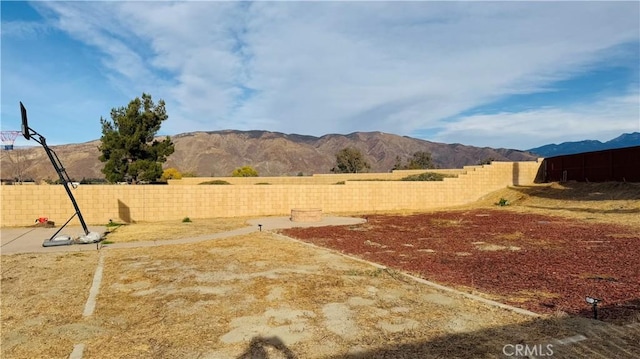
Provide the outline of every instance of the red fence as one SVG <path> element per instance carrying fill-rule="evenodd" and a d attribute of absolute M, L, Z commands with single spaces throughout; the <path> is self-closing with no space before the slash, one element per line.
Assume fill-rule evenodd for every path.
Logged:
<path fill-rule="evenodd" d="M 545 158 L 540 168 L 540 172 L 537 179 L 546 182 L 580 181 L 581 182 L 600 182 L 613 181 L 640 182 L 640 146 L 624 148 L 560 156 Z"/>

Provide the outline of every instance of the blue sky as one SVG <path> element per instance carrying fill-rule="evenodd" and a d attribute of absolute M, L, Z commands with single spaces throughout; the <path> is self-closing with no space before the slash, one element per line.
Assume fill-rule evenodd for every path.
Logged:
<path fill-rule="evenodd" d="M 101 138 L 100 117 L 109 118 L 111 108 L 123 106 L 144 92 L 165 100 L 169 119 L 162 126 L 161 134 L 230 129 L 275 131 L 317 136 L 358 131 L 380 131 L 438 142 L 494 147 L 526 149 L 552 143 L 590 139 L 606 141 L 626 132 L 640 131 L 640 2 L 626 2 L 482 2 L 209 2 L 205 1 L 1 2 L 1 130 L 20 129 L 19 100 L 27 107 L 31 127 L 46 137 L 49 144 L 79 143 Z M 36 144 L 19 137 L 15 145 Z"/>

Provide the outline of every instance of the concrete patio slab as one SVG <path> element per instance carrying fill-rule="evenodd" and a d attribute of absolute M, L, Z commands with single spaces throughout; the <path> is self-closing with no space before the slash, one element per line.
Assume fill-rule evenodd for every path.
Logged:
<path fill-rule="evenodd" d="M 96 244 L 81 244 L 51 247 L 42 247 L 44 241 L 49 239 L 61 228 L 21 227 L 15 227 L 13 228 L 0 228 L 0 254 L 31 253 L 75 252 L 79 251 L 96 250 Z M 66 227 L 57 235 L 67 235 L 73 238 L 76 238 L 84 234 L 82 227 Z M 104 233 L 106 230 L 106 226 L 88 226 L 90 232 Z"/>

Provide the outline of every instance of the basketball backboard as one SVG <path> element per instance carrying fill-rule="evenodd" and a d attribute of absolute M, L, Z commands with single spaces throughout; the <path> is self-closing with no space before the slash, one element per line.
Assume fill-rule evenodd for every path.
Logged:
<path fill-rule="evenodd" d="M 25 139 L 29 140 L 30 136 L 28 124 L 27 113 L 26 109 L 22 103 L 23 102 L 20 102 L 20 106 L 22 123 L 22 128 L 21 126 L 22 134 Z"/>

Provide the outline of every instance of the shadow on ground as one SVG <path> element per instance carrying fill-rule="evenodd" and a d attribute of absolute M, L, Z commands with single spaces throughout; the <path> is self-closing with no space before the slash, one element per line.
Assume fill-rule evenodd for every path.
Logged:
<path fill-rule="evenodd" d="M 296 359 L 298 358 L 284 343 L 278 336 L 268 337 L 263 337 L 259 336 L 252 339 L 246 351 L 236 358 L 239 359 L 267 359 L 272 357 L 277 353 L 276 358 Z"/>
<path fill-rule="evenodd" d="M 347 352 L 329 356 L 320 355 L 316 356 L 311 353 L 311 357 L 332 359 L 342 358 L 353 359 L 388 358 L 497 358 L 530 357 L 574 358 L 583 357 L 614 358 L 636 358 L 640 350 L 640 322 L 623 325 L 615 325 L 585 318 L 559 318 L 537 319 L 524 324 L 502 326 L 473 332 L 446 334 L 427 341 L 403 342 L 403 338 L 411 335 L 396 335 L 385 338 L 387 343 L 372 340 L 367 348 L 355 347 Z M 254 337 L 246 350 L 238 359 L 297 358 L 299 357 L 277 337 Z"/>
<path fill-rule="evenodd" d="M 562 183 L 555 183 L 548 186 L 515 186 L 510 188 L 527 196 L 544 198 L 556 200 L 591 201 L 624 200 L 640 200 L 640 183 L 618 182 L 589 183 L 579 182 L 564 182 Z"/>
<path fill-rule="evenodd" d="M 635 322 L 640 322 L 640 297 L 626 301 L 612 304 L 607 304 L 606 300 L 597 304 L 596 310 L 598 319 L 607 322 L 622 325 L 627 324 L 631 324 Z M 588 306 L 576 314 L 585 317 L 594 317 L 593 308 Z"/>
<path fill-rule="evenodd" d="M 588 208 L 566 207 L 561 208 L 549 206 L 543 206 L 529 205 L 526 207 L 531 208 L 540 209 L 548 211 L 564 211 L 577 212 L 597 214 L 633 214 L 635 213 L 640 214 L 640 209 L 620 209 L 622 208 L 614 209 L 602 209 Z"/>

